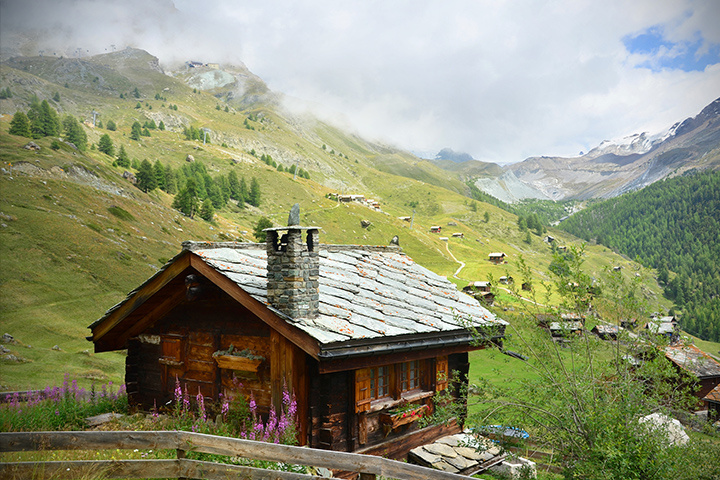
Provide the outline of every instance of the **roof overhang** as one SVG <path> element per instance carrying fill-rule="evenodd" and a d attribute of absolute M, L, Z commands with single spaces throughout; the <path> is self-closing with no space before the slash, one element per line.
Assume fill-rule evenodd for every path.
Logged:
<path fill-rule="evenodd" d="M 136 313 L 151 298 L 167 285 L 189 269 L 194 269 L 246 308 L 257 317 L 315 359 L 319 359 L 319 343 L 307 333 L 290 324 L 266 304 L 255 299 L 234 282 L 208 265 L 201 257 L 190 251 L 185 250 L 173 259 L 141 286 L 129 294 L 125 300 L 111 309 L 102 317 L 90 326 L 92 335 L 87 339 L 95 343 L 95 352 L 118 350 L 126 348 L 129 339 L 141 333 L 177 305 L 185 298 L 184 289 L 179 290 L 170 295 L 151 310 L 143 311 L 141 316 Z M 132 319 L 134 313 L 138 318 Z"/>

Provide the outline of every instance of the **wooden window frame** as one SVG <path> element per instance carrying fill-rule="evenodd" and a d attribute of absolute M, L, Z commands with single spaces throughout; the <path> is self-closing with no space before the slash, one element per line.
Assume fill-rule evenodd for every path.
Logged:
<path fill-rule="evenodd" d="M 434 358 L 420 359 L 375 367 L 359 369 L 355 371 L 355 406 L 356 412 L 374 411 L 384 409 L 405 401 L 413 402 L 432 396 L 435 392 L 443 390 L 447 387 L 446 375 L 447 365 L 447 356 Z M 377 378 L 387 378 L 387 391 L 381 391 L 377 382 Z M 387 374 L 380 375 L 381 369 L 387 369 Z"/>

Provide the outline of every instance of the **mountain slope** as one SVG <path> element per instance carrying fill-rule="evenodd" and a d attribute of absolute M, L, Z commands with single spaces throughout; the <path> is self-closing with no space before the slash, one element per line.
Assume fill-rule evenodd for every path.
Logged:
<path fill-rule="evenodd" d="M 90 379 L 121 379 L 123 370 L 121 353 L 93 355 L 85 338 L 88 325 L 177 253 L 183 240 L 253 241 L 252 229 L 261 216 L 283 225 L 292 204 L 301 203 L 302 223 L 322 226 L 321 241 L 329 243 L 386 244 L 397 234 L 402 248 L 417 262 L 449 278 L 464 264 L 454 281 L 463 287 L 470 281 L 505 275 L 521 277 L 518 258 L 521 254 L 538 281 L 545 278 L 550 259 L 548 246 L 538 237 L 527 238 L 517 227 L 517 217 L 492 205 L 475 202 L 462 194 L 469 188 L 454 175 L 402 151 L 363 140 L 307 115 L 290 114 L 282 108 L 282 95 L 267 91 L 240 67 L 219 69 L 231 75 L 207 90 L 198 89 L 191 76 L 158 72 L 150 55 L 138 50 L 85 59 L 72 75 L 43 59 L 15 59 L 13 65 L 0 64 L 0 89 L 10 88 L 14 96 L 0 100 L 0 192 L 0 234 L 3 268 L 0 272 L 0 319 L 5 330 L 22 342 L 8 348 L 27 363 L 3 363 L 1 381 L 4 389 L 37 388 L 58 380 L 65 371 L 87 383 Z M 157 161 L 177 171 L 191 160 L 202 165 L 214 179 L 233 172 L 248 181 L 255 177 L 261 189 L 260 207 L 250 207 L 231 201 L 217 213 L 212 223 L 186 217 L 170 207 L 173 197 L 157 189 L 145 194 L 122 175 L 126 169 L 112 165 L 115 158 L 91 148 L 83 153 L 54 138 L 35 139 L 41 151 L 26 150 L 27 138 L 7 134 L 11 115 L 17 110 L 26 111 L 33 94 L 64 115 L 71 114 L 84 120 L 89 145 L 97 145 L 101 135 L 108 135 L 118 150 L 122 145 L 131 159 Z M 586 264 L 594 277 L 601 278 L 605 267 L 626 264 L 628 274 L 641 273 L 646 297 L 656 309 L 670 305 L 660 296 L 652 273 L 599 247 L 590 247 Z M 341 204 L 326 197 L 329 192 L 356 193 L 381 201 L 381 212 L 359 204 Z M 151 136 L 130 140 L 133 121 L 164 123 L 167 130 L 151 130 Z M 444 240 L 429 231 L 430 225 L 450 226 L 465 237 Z M 210 143 L 185 139 L 183 128 L 209 128 Z M 85 88 L 88 70 L 103 74 L 103 88 Z M 486 260 L 491 251 L 505 251 L 509 263 L 497 267 Z M 296 163 L 310 173 L 310 179 L 295 177 L 284 170 Z M 93 109 L 105 126 L 112 119 L 118 130 L 91 126 Z M 550 230 L 560 243 L 577 244 L 577 240 L 562 232 Z M 252 79 L 254 87 L 240 91 L 235 87 L 239 77 Z M 260 161 L 261 155 L 271 155 L 284 171 Z M 397 217 L 414 215 L 413 226 Z"/>

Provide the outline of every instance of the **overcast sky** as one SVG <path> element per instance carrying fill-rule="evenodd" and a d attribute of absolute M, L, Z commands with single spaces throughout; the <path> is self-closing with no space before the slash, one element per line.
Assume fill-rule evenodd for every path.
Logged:
<path fill-rule="evenodd" d="M 359 134 L 431 156 L 444 147 L 468 153 L 480 160 L 509 164 L 535 155 L 575 155 L 604 141 L 646 131 L 657 133 L 694 114 L 720 96 L 720 0 L 555 1 L 448 0 L 444 1 L 232 0 L 211 1 L 185 0 L 0 0 L 0 47 L 5 48 L 14 29 L 40 29 L 38 48 L 82 49 L 89 54 L 130 46 L 146 49 L 165 63 L 190 59 L 207 62 L 242 62 L 274 90 L 324 107 L 324 114 L 339 113 Z"/>

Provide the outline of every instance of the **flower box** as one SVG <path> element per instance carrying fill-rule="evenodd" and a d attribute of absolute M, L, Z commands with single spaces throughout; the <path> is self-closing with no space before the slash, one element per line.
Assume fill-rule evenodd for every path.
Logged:
<path fill-rule="evenodd" d="M 234 370 L 253 372 L 257 372 L 263 360 L 259 359 L 251 359 L 246 357 L 233 355 L 216 355 L 214 358 L 220 368 Z"/>
<path fill-rule="evenodd" d="M 414 422 L 418 420 L 429 413 L 429 407 L 426 405 L 421 405 L 414 408 L 396 412 L 392 412 L 392 411 L 380 414 L 380 423 L 388 426 L 394 429 L 400 426 Z"/>

